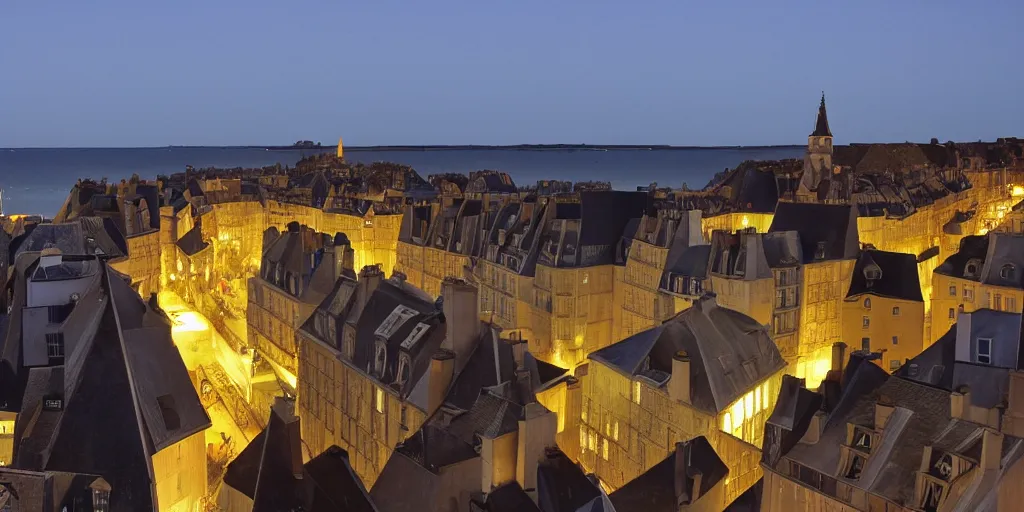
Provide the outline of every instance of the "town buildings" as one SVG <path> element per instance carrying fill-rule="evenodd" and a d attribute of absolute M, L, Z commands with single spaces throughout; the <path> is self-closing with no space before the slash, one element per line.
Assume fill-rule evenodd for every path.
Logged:
<path fill-rule="evenodd" d="M 101 512 L 108 510 L 111 488 L 109 484 L 100 476 L 54 471 L 30 471 L 7 468 L 0 468 L 0 510 L 21 511 L 62 512 L 68 511 Z"/>
<path fill-rule="evenodd" d="M 16 414 L 11 467 L 36 472 L 73 471 L 102 476 L 116 491 L 109 496 L 109 510 L 166 510 L 197 507 L 207 492 L 205 430 L 211 424 L 171 338 L 170 321 L 162 312 L 143 301 L 131 285 L 131 279 L 110 268 L 98 238 L 94 250 L 81 250 L 93 243 L 76 228 L 83 223 L 38 225 L 19 248 L 7 290 L 11 297 L 2 362 L 2 399 L 5 411 Z M 37 251 L 38 240 L 50 240 L 56 245 Z"/>
<path fill-rule="evenodd" d="M 718 306 L 713 295 L 706 295 L 692 306 L 662 324 L 590 354 L 586 369 L 576 373 L 583 386 L 579 415 L 569 418 L 579 425 L 579 461 L 586 470 L 594 472 L 612 490 L 623 486 L 661 461 L 674 450 L 677 443 L 703 435 L 729 469 L 730 476 L 722 490 L 722 499 L 729 503 L 761 478 L 756 456 L 763 437 L 763 422 L 772 411 L 786 364 L 763 325 L 741 313 Z"/>

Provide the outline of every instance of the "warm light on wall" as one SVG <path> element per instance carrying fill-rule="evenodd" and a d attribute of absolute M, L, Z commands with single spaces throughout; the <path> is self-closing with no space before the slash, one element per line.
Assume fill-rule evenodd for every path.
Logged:
<path fill-rule="evenodd" d="M 1024 196 L 1024 186 L 1017 185 L 1013 185 L 1011 191 L 1011 195 L 1014 197 L 1019 197 Z"/>
<path fill-rule="evenodd" d="M 196 313 L 191 311 L 186 311 L 171 315 L 174 322 L 172 328 L 172 333 L 183 332 L 196 332 L 208 330 L 211 326 L 205 319 Z"/>
<path fill-rule="evenodd" d="M 748 227 L 749 223 L 749 219 L 748 216 L 745 215 L 742 217 L 741 224 L 744 228 Z"/>

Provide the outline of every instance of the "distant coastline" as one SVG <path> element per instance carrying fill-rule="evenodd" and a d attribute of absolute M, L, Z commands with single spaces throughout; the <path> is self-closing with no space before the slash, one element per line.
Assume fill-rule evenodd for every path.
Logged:
<path fill-rule="evenodd" d="M 411 152 L 434 151 L 569 151 L 619 151 L 656 150 L 660 151 L 671 150 L 752 150 L 775 149 L 804 149 L 806 145 L 766 145 L 698 146 L 652 145 L 600 145 L 578 144 L 518 144 L 516 145 L 398 145 L 344 146 L 345 152 Z M 77 149 L 81 150 L 106 149 L 250 149 L 274 151 L 307 151 L 332 152 L 336 150 L 336 146 L 303 147 L 262 145 L 222 146 L 198 145 L 172 145 L 155 147 L 66 147 L 0 148 L 0 150 L 34 150 Z"/>

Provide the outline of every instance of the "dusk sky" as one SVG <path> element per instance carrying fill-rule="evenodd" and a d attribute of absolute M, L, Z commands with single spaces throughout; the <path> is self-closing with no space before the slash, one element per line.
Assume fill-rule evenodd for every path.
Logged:
<path fill-rule="evenodd" d="M 91 0 L 1 0 L 0 23 L 0 147 L 106 147 L 194 145 L 288 144 L 303 138 L 334 145 L 343 136 L 347 145 L 564 143 L 710 145 L 803 144 L 812 128 L 821 90 L 825 90 L 835 142 L 973 140 L 1024 135 L 1024 1 L 884 1 L 828 2 L 756 1 L 714 2 L 585 0 L 492 2 L 444 0 L 290 2 L 278 0 L 177 0 L 170 2 Z"/>

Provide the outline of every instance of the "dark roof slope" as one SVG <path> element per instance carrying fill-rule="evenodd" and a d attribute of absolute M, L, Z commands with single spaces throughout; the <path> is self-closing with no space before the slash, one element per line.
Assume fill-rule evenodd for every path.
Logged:
<path fill-rule="evenodd" d="M 866 250 L 861 252 L 854 269 L 849 289 L 846 298 L 852 298 L 864 294 L 873 294 L 886 297 L 918 302 L 923 302 L 922 294 L 917 269 L 917 260 L 916 255 L 874 250 Z M 876 270 L 881 278 L 869 279 L 869 276 L 875 277 Z"/>
<path fill-rule="evenodd" d="M 202 235 L 201 222 L 197 221 L 191 229 L 178 239 L 176 244 L 186 255 L 191 256 L 195 255 L 209 246 L 209 243 L 204 240 Z"/>
<path fill-rule="evenodd" d="M 817 116 L 815 128 L 811 135 L 816 137 L 823 136 L 832 137 L 828 122 L 824 94 L 823 92 Z"/>
<path fill-rule="evenodd" d="M 699 474 L 701 478 L 698 499 L 706 494 L 728 475 L 729 470 L 704 436 L 698 437 L 678 444 L 676 450 L 660 462 L 608 496 L 616 510 L 633 510 L 649 512 L 675 512 L 679 509 L 677 499 L 677 480 L 686 479 L 685 491 L 689 493 L 693 477 Z M 683 471 L 677 474 L 677 467 Z"/>
<path fill-rule="evenodd" d="M 856 258 L 859 250 L 859 237 L 856 220 L 856 209 L 849 205 L 779 202 L 769 232 L 788 231 L 797 231 L 805 264 L 820 261 Z"/>
<path fill-rule="evenodd" d="M 694 406 L 711 413 L 720 412 L 753 386 L 784 368 L 786 364 L 764 326 L 746 315 L 726 308 L 718 307 L 712 295 L 705 295 L 690 307 L 659 326 L 641 332 L 615 344 L 590 354 L 589 358 L 610 366 L 629 376 L 641 375 L 663 386 L 671 375 L 672 358 L 680 351 L 685 351 L 691 359 L 691 401 Z"/>

